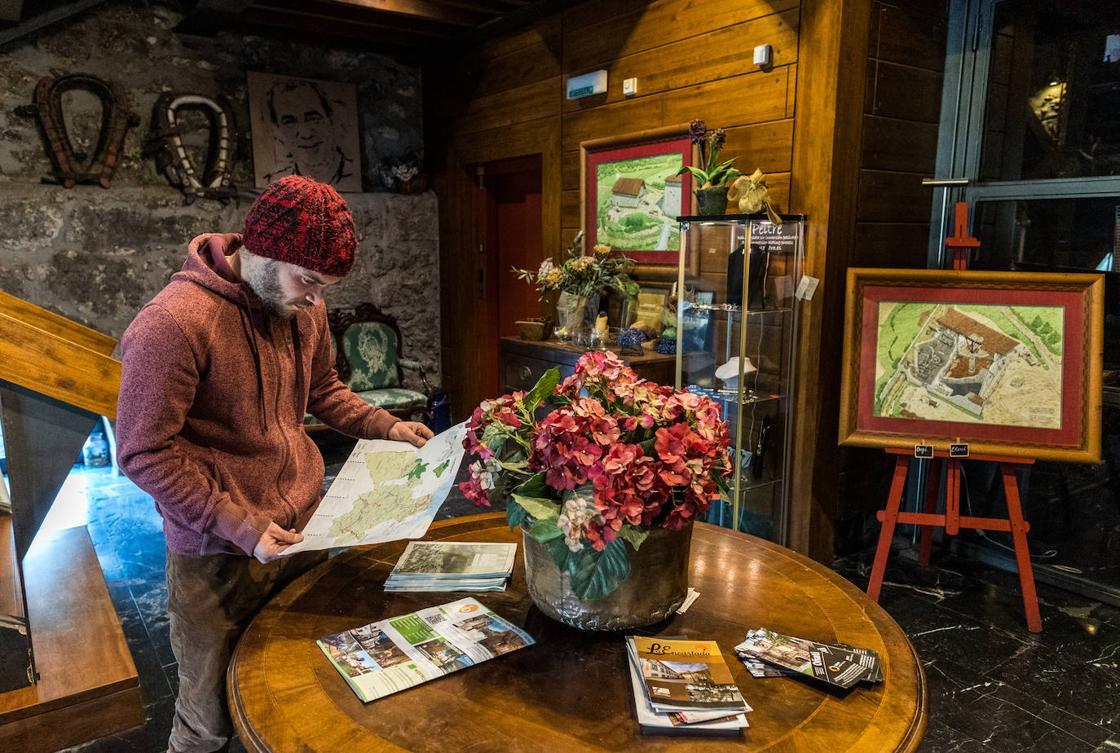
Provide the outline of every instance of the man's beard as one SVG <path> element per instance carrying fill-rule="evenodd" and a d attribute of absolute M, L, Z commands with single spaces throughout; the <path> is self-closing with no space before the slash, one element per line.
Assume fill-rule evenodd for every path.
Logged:
<path fill-rule="evenodd" d="M 286 298 L 279 281 L 280 265 L 276 259 L 265 259 L 261 265 L 250 274 L 244 276 L 245 281 L 260 300 L 264 308 L 270 315 L 282 319 L 290 319 L 297 313 L 286 305 Z"/>

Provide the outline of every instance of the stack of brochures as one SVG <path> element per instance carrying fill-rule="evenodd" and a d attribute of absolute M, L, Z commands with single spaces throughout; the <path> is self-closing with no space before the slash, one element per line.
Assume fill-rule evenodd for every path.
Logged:
<path fill-rule="evenodd" d="M 873 650 L 842 644 L 823 643 L 785 635 L 761 628 L 748 631 L 745 641 L 735 647 L 735 651 L 753 677 L 759 678 L 787 676 L 806 677 L 836 688 L 849 689 L 859 682 L 878 683 L 884 679 L 879 654 Z"/>
<path fill-rule="evenodd" d="M 655 734 L 737 735 L 748 726 L 746 714 L 752 710 L 745 702 L 715 642 L 629 636 L 626 640 L 636 713 L 641 732 Z"/>
<path fill-rule="evenodd" d="M 322 638 L 316 643 L 363 702 L 371 701 L 533 644 L 534 640 L 527 634 L 495 614 L 473 598 L 464 599 L 377 622 Z"/>
<path fill-rule="evenodd" d="M 409 543 L 385 583 L 384 590 L 392 592 L 443 592 L 466 591 L 475 592 L 504 591 L 513 568 L 516 554 L 516 544 L 461 542 L 428 542 L 414 541 Z"/>

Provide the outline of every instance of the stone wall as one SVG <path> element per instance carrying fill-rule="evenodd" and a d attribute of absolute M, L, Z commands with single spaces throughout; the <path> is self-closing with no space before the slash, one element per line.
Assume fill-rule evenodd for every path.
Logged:
<path fill-rule="evenodd" d="M 376 167 L 381 158 L 422 148 L 420 70 L 377 54 L 334 51 L 250 37 L 197 38 L 171 32 L 180 17 L 168 8 L 121 2 L 108 4 L 0 53 L 0 288 L 118 338 L 135 313 L 181 265 L 188 240 L 202 232 L 239 230 L 253 197 L 245 73 L 250 70 L 357 83 L 366 191 L 378 191 Z M 354 271 L 327 295 L 332 308 L 369 300 L 399 319 L 406 353 L 439 378 L 439 341 L 437 213 L 435 195 L 405 196 L 382 192 L 347 193 L 361 239 Z M 82 185 L 69 190 L 41 182 L 52 170 L 35 122 L 16 113 L 16 107 L 30 103 L 36 81 L 52 72 L 88 72 L 123 84 L 142 125 L 130 130 L 110 189 Z M 243 134 L 233 179 L 244 195 L 229 205 L 202 199 L 189 206 L 142 152 L 153 104 L 161 92 L 169 90 L 228 96 Z M 80 94 L 67 96 L 75 114 L 68 121 L 79 148 L 88 148 L 96 135 L 97 112 Z"/>

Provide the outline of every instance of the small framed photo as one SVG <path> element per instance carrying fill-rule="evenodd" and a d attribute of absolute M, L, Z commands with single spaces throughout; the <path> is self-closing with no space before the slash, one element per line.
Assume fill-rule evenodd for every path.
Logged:
<path fill-rule="evenodd" d="M 302 175 L 331 185 L 340 192 L 358 192 L 362 191 L 356 86 L 352 84 L 248 72 L 248 87 L 255 187 L 261 188 L 286 175 Z"/>
<path fill-rule="evenodd" d="M 651 130 L 629 135 L 582 142 L 580 147 L 581 169 L 581 221 L 587 249 L 597 244 L 609 244 L 640 264 L 677 265 L 682 243 L 677 216 L 693 213 L 694 200 L 691 174 L 677 175 L 682 167 L 694 165 L 698 158 L 695 145 L 691 144 L 687 125 Z"/>
<path fill-rule="evenodd" d="M 941 451 L 964 447 L 969 454 L 1073 462 L 1100 462 L 1103 325 L 1103 275 L 853 268 L 848 270 L 844 352 L 841 393 L 840 440 L 843 445 L 907 448 L 929 443 Z"/>

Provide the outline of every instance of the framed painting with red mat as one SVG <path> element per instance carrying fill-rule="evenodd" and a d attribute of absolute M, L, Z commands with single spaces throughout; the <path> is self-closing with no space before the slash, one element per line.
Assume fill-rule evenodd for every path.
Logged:
<path fill-rule="evenodd" d="M 950 443 L 968 443 L 970 453 L 1073 462 L 1100 462 L 1100 443 L 1103 310 L 1103 277 L 1098 274 L 1073 274 L 852 268 L 848 270 L 843 370 L 841 388 L 840 443 L 849 445 L 901 449 L 922 444 L 946 451 Z"/>

